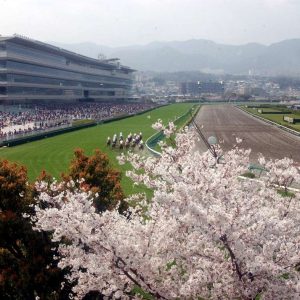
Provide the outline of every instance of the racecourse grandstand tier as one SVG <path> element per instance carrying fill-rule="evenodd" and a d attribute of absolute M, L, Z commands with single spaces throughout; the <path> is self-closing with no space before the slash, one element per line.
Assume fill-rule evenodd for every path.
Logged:
<path fill-rule="evenodd" d="M 9 37 L 0 36 L 0 103 L 27 103 L 41 101 L 46 101 L 53 102 L 54 100 L 63 102 L 68 101 L 105 101 L 114 102 L 127 100 L 133 81 L 133 74 L 134 70 L 120 64 L 118 59 L 105 59 L 99 60 L 81 55 L 41 42 L 16 35 Z"/>

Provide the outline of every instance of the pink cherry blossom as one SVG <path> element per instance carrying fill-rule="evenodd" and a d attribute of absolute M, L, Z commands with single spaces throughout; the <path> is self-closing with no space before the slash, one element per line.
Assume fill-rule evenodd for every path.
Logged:
<path fill-rule="evenodd" d="M 59 268 L 70 268 L 71 274 L 65 279 L 76 283 L 74 289 L 77 299 L 81 299 L 88 291 L 95 290 L 112 299 L 140 299 L 130 293 L 134 286 L 139 286 L 155 299 L 254 299 L 259 296 L 263 299 L 300 299 L 299 269 L 300 261 L 300 194 L 296 191 L 283 197 L 278 191 L 278 185 L 287 189 L 291 183 L 299 183 L 299 170 L 290 159 L 266 162 L 263 158 L 260 161 L 268 171 L 262 178 L 262 182 L 241 180 L 239 176 L 247 171 L 250 151 L 235 147 L 222 155 L 222 161 L 218 161 L 208 152 L 202 154 L 195 150 L 195 132 L 186 130 L 175 137 L 176 148 L 165 146 L 160 158 L 144 158 L 132 153 L 127 158 L 121 157 L 122 162 L 129 161 L 133 167 L 127 174 L 138 184 L 144 184 L 153 189 L 154 195 L 150 201 L 142 194 L 132 196 L 128 199 L 138 203 L 136 207 L 130 209 L 126 216 L 119 214 L 117 210 L 97 214 L 92 204 L 92 195 L 75 188 L 62 190 L 56 182 L 49 191 L 42 182 L 39 197 L 39 203 L 35 208 L 36 214 L 33 220 L 36 230 L 53 231 L 53 240 L 60 242 L 59 251 Z M 153 127 L 160 130 L 164 129 L 160 122 Z M 220 155 L 221 149 L 216 146 L 216 150 Z M 173 124 L 168 129 L 174 131 Z"/>

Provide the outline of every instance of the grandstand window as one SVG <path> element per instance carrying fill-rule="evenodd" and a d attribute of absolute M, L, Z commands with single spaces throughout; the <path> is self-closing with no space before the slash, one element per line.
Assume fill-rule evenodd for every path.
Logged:
<path fill-rule="evenodd" d="M 80 90 L 74 90 L 70 89 L 66 90 L 62 89 L 51 89 L 45 88 L 27 87 L 8 87 L 7 90 L 9 95 L 21 95 L 19 94 L 26 95 L 64 95 L 73 96 L 75 95 L 82 96 L 82 91 Z"/>
<path fill-rule="evenodd" d="M 8 61 L 7 66 L 9 68 L 16 70 L 23 70 L 29 72 L 42 73 L 46 75 L 65 77 L 72 79 L 86 80 L 105 81 L 109 81 L 118 83 L 129 84 L 131 83 L 131 80 L 126 79 L 114 78 L 103 76 L 101 76 L 86 74 L 75 72 L 60 70 L 60 69 L 44 67 L 31 64 L 23 63 L 12 61 Z"/>
<path fill-rule="evenodd" d="M 7 81 L 7 75 L 5 74 L 0 74 L 0 81 Z"/>
<path fill-rule="evenodd" d="M 7 93 L 7 88 L 5 87 L 0 87 L 0 95 L 6 95 Z"/>
<path fill-rule="evenodd" d="M 7 50 L 9 54 L 17 54 L 22 56 L 33 57 L 36 59 L 40 59 L 44 61 L 47 60 L 53 62 L 63 63 L 65 62 L 65 58 L 61 56 L 54 55 L 49 53 L 43 52 L 36 49 L 29 48 L 11 43 L 7 43 Z"/>

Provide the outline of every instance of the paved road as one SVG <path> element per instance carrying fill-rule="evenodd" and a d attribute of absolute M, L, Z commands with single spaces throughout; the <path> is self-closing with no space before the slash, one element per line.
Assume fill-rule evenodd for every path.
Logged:
<path fill-rule="evenodd" d="M 204 125 L 202 131 L 206 138 L 213 135 L 217 137 L 219 141 L 223 141 L 222 147 L 226 150 L 230 149 L 235 142 L 235 138 L 238 137 L 243 139 L 242 147 L 246 149 L 252 148 L 251 158 L 254 162 L 260 152 L 266 157 L 275 159 L 277 158 L 290 157 L 300 163 L 300 138 L 286 132 L 276 127 L 259 120 L 253 117 L 233 106 L 224 104 L 222 105 L 206 105 L 201 108 L 196 118 L 197 125 Z M 206 150 L 205 144 L 202 141 L 199 145 L 201 150 Z"/>

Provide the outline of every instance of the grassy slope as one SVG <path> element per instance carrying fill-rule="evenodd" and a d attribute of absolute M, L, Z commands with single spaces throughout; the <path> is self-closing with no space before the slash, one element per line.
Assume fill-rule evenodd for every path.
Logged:
<path fill-rule="evenodd" d="M 295 130 L 300 131 L 300 125 L 299 123 L 295 124 L 290 124 L 287 122 L 283 121 L 283 117 L 285 114 L 269 114 L 265 113 L 265 114 L 258 113 L 257 109 L 243 107 L 243 109 L 261 117 L 272 121 L 287 127 L 291 128 Z M 298 118 L 300 117 L 299 115 L 291 114 L 286 114 L 286 115 L 290 117 Z M 270 109 L 268 110 L 274 111 L 276 110 L 278 111 L 279 109 L 275 108 L 277 109 Z M 269 109 L 267 109 L 263 108 L 264 111 L 266 111 Z"/>
<path fill-rule="evenodd" d="M 107 136 L 111 136 L 115 133 L 123 132 L 123 136 L 127 136 L 131 132 L 142 132 L 144 141 L 155 132 L 150 126 L 159 118 L 166 122 L 173 119 L 177 116 L 184 114 L 193 104 L 183 103 L 163 107 L 141 115 L 114 122 L 72 132 L 38 141 L 33 142 L 10 148 L 0 148 L 0 158 L 4 158 L 27 166 L 28 170 L 29 179 L 33 181 L 40 173 L 44 169 L 54 176 L 58 178 L 62 172 L 66 171 L 73 154 L 74 148 L 83 148 L 87 154 L 91 154 L 94 149 L 98 148 L 107 153 L 113 166 L 124 172 L 129 166 L 119 166 L 116 157 L 121 152 L 118 150 L 109 150 L 106 146 L 106 142 Z M 122 185 L 126 194 L 143 191 L 141 188 L 132 188 L 132 182 L 123 174 Z"/>

